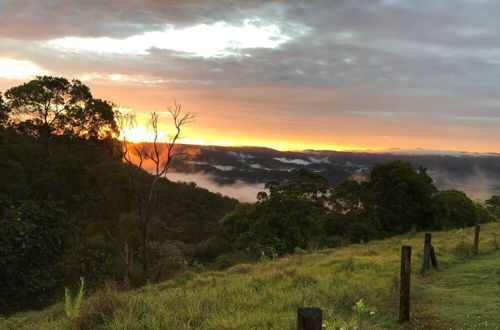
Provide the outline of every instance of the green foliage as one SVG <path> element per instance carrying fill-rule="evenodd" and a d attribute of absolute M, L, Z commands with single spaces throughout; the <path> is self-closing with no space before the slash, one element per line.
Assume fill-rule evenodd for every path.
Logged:
<path fill-rule="evenodd" d="M 0 94 L 0 127 L 4 125 L 7 121 L 8 119 L 8 115 L 10 111 L 10 108 L 6 105 L 1 93 Z"/>
<path fill-rule="evenodd" d="M 65 311 L 66 315 L 70 320 L 74 320 L 81 316 L 81 309 L 85 293 L 85 281 L 83 277 L 81 277 L 77 293 L 75 297 L 73 298 L 69 289 L 65 287 Z"/>
<path fill-rule="evenodd" d="M 271 194 L 254 205 L 241 205 L 232 212 L 223 218 L 222 222 L 229 241 L 235 241 L 235 247 L 259 255 L 263 253 L 269 256 L 293 251 L 295 247 L 306 248 L 308 242 L 314 238 L 320 233 L 324 216 L 323 208 L 313 199 L 305 197 L 300 185 L 295 182 L 290 182 L 282 184 L 269 184 Z"/>
<path fill-rule="evenodd" d="M 410 163 L 399 161 L 393 161 L 385 164 L 377 164 L 373 167 L 368 184 L 374 195 L 376 207 L 377 216 L 380 222 L 382 230 L 388 233 L 403 233 L 410 230 L 413 225 L 420 230 L 432 227 L 433 210 L 432 195 L 438 191 L 432 183 L 432 178 L 427 175 L 426 169 L 422 168 L 415 170 Z"/>
<path fill-rule="evenodd" d="M 158 186 L 156 210 L 154 212 L 155 224 L 155 229 L 151 234 L 151 240 L 161 241 L 168 239 L 179 241 L 188 244 L 196 244 L 214 237 L 214 233 L 220 229 L 219 221 L 224 215 L 232 210 L 238 203 L 235 199 L 222 196 L 201 188 L 189 183 L 176 183 L 165 179 L 160 179 Z M 142 175 L 138 178 L 140 181 L 140 189 L 146 188 L 151 177 Z"/>
<path fill-rule="evenodd" d="M 323 324 L 323 328 L 329 330 L 356 330 L 361 329 L 369 327 L 370 320 L 375 318 L 377 311 L 375 307 L 366 305 L 363 299 L 359 299 L 353 307 L 354 315 L 348 320 L 336 320 L 332 322 L 325 321 Z"/>
<path fill-rule="evenodd" d="M 368 182 L 359 182 L 352 180 L 346 180 L 333 187 L 325 187 L 326 181 L 321 175 L 304 170 L 297 171 L 293 180 L 285 183 L 270 182 L 266 185 L 270 193 L 263 192 L 258 194 L 258 201 L 255 205 L 241 204 L 220 221 L 223 227 L 222 236 L 227 242 L 234 242 L 234 248 L 270 257 L 292 251 L 296 248 L 304 249 L 307 245 L 313 243 L 330 247 L 342 246 L 351 242 L 361 242 L 417 230 L 448 229 L 473 225 L 477 223 L 494 221 L 491 204 L 487 208 L 473 201 L 462 192 L 456 191 L 438 191 L 424 168 L 414 169 L 409 162 L 394 161 L 388 163 L 375 165 Z M 493 198 L 489 204 L 495 203 Z"/>
<path fill-rule="evenodd" d="M 162 242 L 154 241 L 150 242 L 150 246 L 153 268 L 151 271 L 156 274 L 155 279 L 158 281 L 165 278 L 165 274 L 166 274 L 185 269 L 188 267 L 188 262 L 182 248 L 184 244 L 180 242 L 167 240 Z"/>
<path fill-rule="evenodd" d="M 440 191 L 433 196 L 437 208 L 436 213 L 435 222 L 433 226 L 434 229 L 446 229 L 470 226 L 482 222 L 479 212 L 479 207 L 469 198 L 462 192 L 454 190 L 450 190 L 446 191 Z"/>
<path fill-rule="evenodd" d="M 366 183 L 360 183 L 353 180 L 346 180 L 331 189 L 327 199 L 328 211 L 328 219 L 324 229 L 329 236 L 344 236 L 355 242 L 366 241 L 381 236 L 381 229 L 376 212 L 375 195 Z"/>
<path fill-rule="evenodd" d="M 495 216 L 496 216 L 497 220 L 500 220 L 500 195 L 495 195 L 497 196 L 493 196 L 487 200 L 485 201 L 486 206 L 491 213 Z"/>
<path fill-rule="evenodd" d="M 218 256 L 211 265 L 214 269 L 221 270 L 243 263 L 256 261 L 256 256 L 242 251 L 234 251 Z"/>
<path fill-rule="evenodd" d="M 29 305 L 36 306 L 41 304 L 59 284 L 60 280 L 57 265 L 63 254 L 63 248 L 67 233 L 67 229 L 64 223 L 64 212 L 59 209 L 30 200 L 26 200 L 18 204 L 0 204 L 0 284 L 0 308 L 6 311 L 25 307 Z"/>

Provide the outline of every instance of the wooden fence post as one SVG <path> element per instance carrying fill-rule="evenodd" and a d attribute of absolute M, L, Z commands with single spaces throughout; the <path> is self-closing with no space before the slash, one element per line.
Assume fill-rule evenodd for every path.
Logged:
<path fill-rule="evenodd" d="M 433 267 L 437 269 L 438 267 L 437 259 L 436 256 L 434 248 L 432 244 L 431 243 L 430 250 L 430 256 L 431 262 Z"/>
<path fill-rule="evenodd" d="M 410 290 L 411 268 L 411 246 L 402 246 L 401 253 L 401 258 L 400 281 L 400 297 L 399 318 L 399 322 L 408 322 L 410 319 Z"/>
<path fill-rule="evenodd" d="M 474 253 L 477 254 L 479 253 L 479 241 L 480 225 L 476 225 L 475 228 L 474 245 Z"/>
<path fill-rule="evenodd" d="M 297 330 L 322 330 L 322 310 L 319 308 L 298 308 L 297 313 Z"/>
<path fill-rule="evenodd" d="M 430 269 L 431 255 L 431 246 L 432 234 L 430 233 L 425 233 L 424 247 L 423 258 L 422 269 L 421 267 L 420 275 L 424 275 L 425 271 L 429 270 Z"/>

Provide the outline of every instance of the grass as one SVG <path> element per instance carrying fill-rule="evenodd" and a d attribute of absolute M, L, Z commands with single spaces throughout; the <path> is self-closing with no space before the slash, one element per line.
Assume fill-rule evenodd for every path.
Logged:
<path fill-rule="evenodd" d="M 85 293 L 85 282 L 83 277 L 81 277 L 80 280 L 79 288 L 73 300 L 70 290 L 67 288 L 65 288 L 65 311 L 68 318 L 73 320 L 79 318 L 81 311 L 81 307 Z"/>
<path fill-rule="evenodd" d="M 424 294 L 435 299 L 434 303 L 421 312 L 424 317 L 429 316 L 435 318 L 435 325 L 441 328 L 454 329 L 500 329 L 500 253 L 478 256 L 474 261 L 455 265 L 438 274 L 434 274 L 425 279 Z"/>
<path fill-rule="evenodd" d="M 0 328 L 5 329 L 216 329 L 296 329 L 296 307 L 319 307 L 323 309 L 325 325 L 328 330 L 337 327 L 367 329 L 473 329 L 497 329 L 494 324 L 499 322 L 498 315 L 500 253 L 494 251 L 493 233 L 500 233 L 500 222 L 481 225 L 480 257 L 472 254 L 473 228 L 433 233 L 433 241 L 440 267 L 439 271 L 434 271 L 422 278 L 418 274 L 421 265 L 423 234 L 414 232 L 384 240 L 353 245 L 337 249 L 318 250 L 307 254 L 299 254 L 256 264 L 241 264 L 220 272 L 211 271 L 187 274 L 174 280 L 128 292 L 119 292 L 110 285 L 84 300 L 79 318 L 72 320 L 65 316 L 64 304 L 59 304 L 40 312 L 21 313 L 0 321 Z M 399 298 L 399 266 L 401 245 L 412 245 L 412 322 L 400 326 L 397 322 Z"/>

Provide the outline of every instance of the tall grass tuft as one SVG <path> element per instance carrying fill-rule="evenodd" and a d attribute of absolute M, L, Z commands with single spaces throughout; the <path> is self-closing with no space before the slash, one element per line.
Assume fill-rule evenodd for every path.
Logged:
<path fill-rule="evenodd" d="M 66 314 L 69 319 L 73 320 L 81 316 L 81 308 L 85 293 L 85 279 L 82 277 L 80 277 L 80 282 L 78 290 L 76 296 L 72 298 L 70 290 L 66 286 L 65 291 L 65 310 Z"/>

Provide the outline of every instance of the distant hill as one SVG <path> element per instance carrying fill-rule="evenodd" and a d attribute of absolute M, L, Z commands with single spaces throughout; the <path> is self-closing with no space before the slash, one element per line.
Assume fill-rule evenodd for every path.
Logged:
<path fill-rule="evenodd" d="M 323 174 L 332 186 L 348 178 L 364 179 L 373 165 L 398 159 L 409 162 L 416 167 L 422 166 L 427 168 L 439 189 L 457 189 L 465 191 L 472 199 L 483 199 L 500 193 L 500 154 L 483 154 L 429 150 L 393 150 L 386 152 L 354 152 L 322 151 L 280 151 L 268 148 L 254 147 L 186 146 L 179 147 L 191 150 L 196 156 L 174 164 L 173 170 L 177 173 L 169 174 L 171 180 L 193 181 L 208 189 L 218 191 L 239 199 L 253 199 L 258 191 L 263 189 L 263 183 L 272 180 L 284 181 L 291 178 L 291 172 L 295 169 L 304 167 Z"/>

